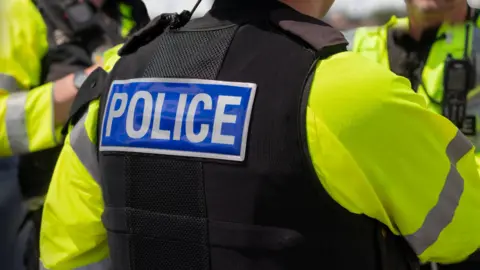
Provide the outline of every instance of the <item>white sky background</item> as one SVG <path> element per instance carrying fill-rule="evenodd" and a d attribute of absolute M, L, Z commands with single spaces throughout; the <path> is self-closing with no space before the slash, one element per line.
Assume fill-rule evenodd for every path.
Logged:
<path fill-rule="evenodd" d="M 392 8 L 404 9 L 404 0 L 337 0 L 332 8 L 332 11 L 345 11 L 348 15 L 356 18 L 368 16 L 371 12 L 387 8 Z M 196 0 L 144 0 L 149 10 L 149 12 L 152 18 L 157 15 L 164 13 L 177 12 L 179 13 L 184 10 L 190 10 L 196 2 Z M 196 16 L 200 16 L 207 11 L 211 5 L 212 0 L 203 0 L 195 15 Z M 480 1 L 480 0 L 473 0 L 476 1 Z"/>

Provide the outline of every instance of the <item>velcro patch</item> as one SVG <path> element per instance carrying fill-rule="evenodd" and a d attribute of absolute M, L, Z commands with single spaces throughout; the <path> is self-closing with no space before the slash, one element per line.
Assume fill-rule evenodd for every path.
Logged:
<path fill-rule="evenodd" d="M 256 84 L 192 79 L 175 79 L 144 78 L 130 80 L 114 81 L 109 92 L 102 125 L 99 151 L 110 151 L 133 152 L 179 156 L 216 159 L 236 161 L 244 161 L 245 155 L 250 118 L 255 96 Z"/>

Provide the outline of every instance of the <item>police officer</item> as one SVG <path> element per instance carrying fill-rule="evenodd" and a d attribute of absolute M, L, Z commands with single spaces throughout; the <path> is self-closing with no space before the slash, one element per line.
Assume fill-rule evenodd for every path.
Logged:
<path fill-rule="evenodd" d="M 92 74 L 84 84 L 92 95 L 75 101 L 66 142 L 60 156 L 46 200 L 41 236 L 41 259 L 46 269 L 69 269 L 110 265 L 114 269 L 415 269 L 419 260 L 449 262 L 463 260 L 480 247 L 479 182 L 472 145 L 450 121 L 428 110 L 423 99 L 409 88 L 408 81 L 353 53 L 345 52 L 347 43 L 341 33 L 317 19 L 326 13 L 333 1 L 217 0 L 207 15 L 187 23 L 190 13 L 160 16 L 130 39 L 108 65 L 109 75 L 99 70 Z"/>

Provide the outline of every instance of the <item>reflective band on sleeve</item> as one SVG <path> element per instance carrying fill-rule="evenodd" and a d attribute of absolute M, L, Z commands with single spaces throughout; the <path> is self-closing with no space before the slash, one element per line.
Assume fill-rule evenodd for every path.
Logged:
<path fill-rule="evenodd" d="M 19 90 L 18 84 L 15 78 L 9 75 L 2 73 L 0 73 L 0 88 L 9 92 L 14 92 L 18 90 Z"/>
<path fill-rule="evenodd" d="M 110 270 L 111 268 L 111 262 L 109 258 L 108 258 L 96 263 L 95 263 L 85 266 L 77 268 L 72 268 L 75 270 Z M 41 262 L 40 264 L 40 270 L 48 270 L 48 268 L 45 268 Z"/>
<path fill-rule="evenodd" d="M 26 128 L 26 123 L 25 106 L 27 98 L 27 92 L 20 92 L 16 93 L 9 94 L 6 104 L 6 114 L 5 118 L 8 138 L 12 153 L 15 155 L 29 152 L 29 141 Z"/>
<path fill-rule="evenodd" d="M 342 31 L 342 33 L 347 41 L 348 41 L 347 50 L 351 50 L 353 49 L 354 41 L 356 30 L 357 29 L 354 29 L 350 30 Z"/>
<path fill-rule="evenodd" d="M 433 207 L 427 215 L 421 227 L 413 234 L 405 236 L 406 239 L 417 254 L 418 255 L 422 254 L 425 250 L 436 242 L 441 232 L 450 224 L 452 220 L 464 189 L 464 180 L 456 168 L 456 163 L 472 149 L 472 145 L 464 135 L 459 130 L 456 135 L 449 144 L 446 151 L 451 163 L 450 170 L 448 174 L 444 185 L 440 193 L 437 204 Z"/>
<path fill-rule="evenodd" d="M 96 145 L 90 141 L 84 124 L 85 124 L 87 113 L 85 113 L 78 123 L 75 126 L 72 130 L 70 134 L 70 143 L 72 148 L 81 162 L 88 171 L 98 184 L 100 179 L 99 166 L 97 156 Z"/>

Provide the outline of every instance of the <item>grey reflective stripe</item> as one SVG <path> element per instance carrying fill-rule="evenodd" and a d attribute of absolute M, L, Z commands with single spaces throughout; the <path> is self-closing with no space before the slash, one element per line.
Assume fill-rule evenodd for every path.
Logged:
<path fill-rule="evenodd" d="M 85 128 L 85 123 L 88 112 L 83 115 L 83 116 L 76 125 L 72 128 L 70 135 L 70 143 L 72 148 L 81 162 L 88 171 L 93 178 L 99 183 L 100 177 L 98 160 L 97 159 L 97 154 L 96 145 L 90 141 Z"/>
<path fill-rule="evenodd" d="M 466 137 L 459 131 L 449 144 L 446 151 L 451 164 L 445 183 L 439 196 L 437 204 L 433 207 L 427 215 L 421 227 L 414 233 L 405 237 L 418 256 L 422 254 L 425 250 L 436 242 L 440 234 L 451 222 L 457 208 L 464 189 L 464 180 L 456 168 L 456 163 L 472 149 L 472 145 Z"/>
<path fill-rule="evenodd" d="M 347 50 L 351 50 L 353 49 L 354 39 L 356 31 L 356 29 L 352 29 L 348 30 L 342 31 L 342 35 L 343 34 L 345 38 L 348 42 Z"/>
<path fill-rule="evenodd" d="M 109 258 L 108 258 L 99 262 L 91 264 L 86 266 L 75 268 L 72 269 L 76 270 L 110 270 L 111 268 L 111 262 Z M 45 268 L 41 262 L 39 270 L 48 270 L 48 268 Z"/>
<path fill-rule="evenodd" d="M 19 87 L 17 82 L 15 78 L 9 75 L 2 73 L 0 73 L 0 89 L 3 89 L 8 91 L 9 92 L 13 92 L 19 90 Z"/>
<path fill-rule="evenodd" d="M 54 82 L 52 86 L 51 97 L 51 108 L 53 108 L 52 117 L 52 125 L 51 129 L 54 142 L 55 145 L 57 145 L 59 140 L 58 141 L 55 125 L 55 90 L 56 85 Z"/>
<path fill-rule="evenodd" d="M 13 93 L 8 96 L 6 104 L 6 114 L 5 119 L 7 131 L 7 134 L 12 153 L 16 154 L 29 153 L 29 141 L 27 133 L 26 125 L 26 121 L 25 106 L 27 98 L 27 92 L 19 92 L 17 93 Z"/>

